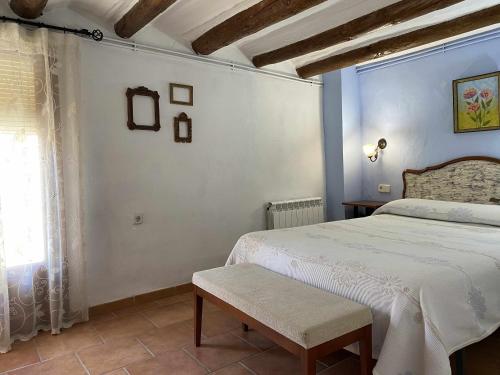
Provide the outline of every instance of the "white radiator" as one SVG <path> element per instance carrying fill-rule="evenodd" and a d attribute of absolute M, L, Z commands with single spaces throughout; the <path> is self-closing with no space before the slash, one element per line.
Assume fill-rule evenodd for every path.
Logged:
<path fill-rule="evenodd" d="M 317 198 L 312 198 L 274 202 L 269 202 L 267 209 L 267 229 L 273 229 L 288 228 L 306 225 L 310 225 L 324 222 L 324 212 L 323 199 L 316 197 Z"/>

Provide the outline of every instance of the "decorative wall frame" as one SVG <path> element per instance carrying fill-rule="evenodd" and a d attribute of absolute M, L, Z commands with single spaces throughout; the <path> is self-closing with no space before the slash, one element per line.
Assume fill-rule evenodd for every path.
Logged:
<path fill-rule="evenodd" d="M 192 141 L 192 119 L 189 118 L 186 113 L 182 112 L 179 116 L 174 118 L 174 130 L 175 142 L 180 143 L 191 143 Z M 180 134 L 180 127 L 182 123 L 186 124 L 187 128 L 187 136 L 185 137 L 181 137 Z"/>
<path fill-rule="evenodd" d="M 170 83 L 170 103 L 173 104 L 184 105 L 193 106 L 193 94 L 194 90 L 193 86 L 182 84 Z M 188 90 L 189 95 L 188 96 L 188 100 L 186 101 L 176 98 L 176 89 L 181 90 Z"/>
<path fill-rule="evenodd" d="M 496 130 L 500 130 L 500 72 L 493 73 L 465 78 L 453 81 L 454 121 L 454 129 L 455 133 L 475 132 L 479 131 Z"/>
<path fill-rule="evenodd" d="M 128 87 L 126 94 L 127 98 L 128 118 L 127 127 L 131 130 L 142 130 L 159 131 L 161 127 L 160 125 L 160 121 L 159 100 L 160 96 L 157 91 L 153 91 L 143 86 L 141 86 L 134 89 Z M 155 121 L 153 125 L 139 125 L 134 122 L 134 108 L 133 99 L 135 95 L 142 96 L 150 97 L 153 99 L 154 107 L 154 115 Z"/>

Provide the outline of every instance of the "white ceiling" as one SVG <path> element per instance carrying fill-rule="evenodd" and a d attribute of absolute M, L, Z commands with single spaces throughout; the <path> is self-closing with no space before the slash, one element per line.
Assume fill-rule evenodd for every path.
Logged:
<path fill-rule="evenodd" d="M 235 45 L 248 60 L 255 55 L 275 49 L 321 32 L 396 2 L 399 0 L 328 0 L 319 5 L 239 41 Z M 165 35 L 186 47 L 194 40 L 208 30 L 222 21 L 260 1 L 261 0 L 176 0 L 178 1 L 145 28 Z M 395 26 L 386 27 L 372 32 L 352 41 L 296 58 L 287 63 L 295 68 L 328 56 L 333 55 L 392 36 L 401 34 L 499 4 L 500 0 L 466 0 L 448 8 Z M 68 8 L 112 31 L 112 25 L 138 0 L 49 0 L 45 13 L 55 12 L 62 8 Z M 139 32 L 147 34 L 148 30 Z"/>

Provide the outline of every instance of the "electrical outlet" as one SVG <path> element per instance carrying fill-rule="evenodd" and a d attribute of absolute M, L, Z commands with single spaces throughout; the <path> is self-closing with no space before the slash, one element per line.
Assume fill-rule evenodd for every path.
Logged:
<path fill-rule="evenodd" d="M 385 184 L 379 184 L 378 187 L 378 191 L 381 193 L 390 193 L 391 191 L 391 185 Z"/>
<path fill-rule="evenodd" d="M 134 220 L 133 224 L 135 225 L 139 225 L 143 224 L 144 215 L 142 214 L 134 214 Z"/>

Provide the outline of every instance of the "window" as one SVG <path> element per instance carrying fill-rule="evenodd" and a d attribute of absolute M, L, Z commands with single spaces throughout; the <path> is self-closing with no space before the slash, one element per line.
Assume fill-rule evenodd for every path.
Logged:
<path fill-rule="evenodd" d="M 42 262 L 45 258 L 45 249 L 43 229 L 43 209 L 41 165 L 41 151 L 36 121 L 37 115 L 35 64 L 33 59 L 19 54 L 0 53 L 0 218 L 1 232 L 6 258 L 7 268 L 25 264 Z"/>

